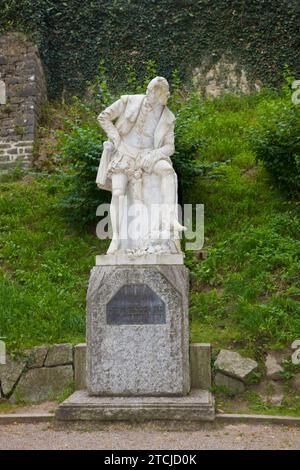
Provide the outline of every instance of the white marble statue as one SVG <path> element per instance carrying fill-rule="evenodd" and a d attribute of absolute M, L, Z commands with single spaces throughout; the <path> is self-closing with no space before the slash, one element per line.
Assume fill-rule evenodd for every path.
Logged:
<path fill-rule="evenodd" d="M 110 211 L 113 234 L 112 240 L 107 253 L 130 253 L 137 256 L 154 253 L 180 253 L 180 233 L 186 228 L 178 222 L 177 207 L 177 176 L 173 168 L 170 156 L 175 152 L 174 141 L 174 126 L 175 118 L 172 112 L 167 108 L 167 102 L 170 94 L 167 80 L 162 77 L 156 77 L 148 85 L 146 94 L 124 95 L 110 106 L 100 113 L 97 120 L 106 133 L 109 140 L 104 143 L 103 150 L 96 181 L 99 188 L 112 191 Z M 131 217 L 135 218 L 140 209 L 141 213 L 140 223 L 134 226 L 133 233 L 126 233 Z"/>

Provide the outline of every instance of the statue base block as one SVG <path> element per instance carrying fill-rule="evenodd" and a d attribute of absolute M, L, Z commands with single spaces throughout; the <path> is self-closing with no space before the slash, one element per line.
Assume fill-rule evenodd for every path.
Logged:
<path fill-rule="evenodd" d="M 83 390 L 74 393 L 58 407 L 55 418 L 59 421 L 130 421 L 135 422 L 158 421 L 211 421 L 215 420 L 214 401 L 210 392 L 206 390 L 192 390 L 188 396 L 182 397 L 92 397 L 88 395 L 87 391 Z"/>
<path fill-rule="evenodd" d="M 104 255 L 100 255 L 96 256 L 96 266 L 106 266 L 135 265 L 183 265 L 183 253 L 173 254 L 150 254 L 139 256 L 135 256 L 128 254 L 124 253 L 117 253 L 119 254 Z"/>
<path fill-rule="evenodd" d="M 148 396 L 183 396 L 188 394 L 190 389 L 188 304 L 188 271 L 185 265 L 109 265 L 95 266 L 91 272 L 87 298 L 87 388 L 90 396 L 125 396 L 129 397 Z"/>

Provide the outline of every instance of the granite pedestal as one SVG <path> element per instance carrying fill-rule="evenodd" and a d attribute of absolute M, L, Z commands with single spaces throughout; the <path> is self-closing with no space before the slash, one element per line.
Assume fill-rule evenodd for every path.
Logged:
<path fill-rule="evenodd" d="M 106 421 L 110 422 L 115 421 L 143 422 L 150 421 L 193 421 L 213 421 L 215 417 L 214 402 L 211 392 L 207 390 L 199 390 L 193 389 L 188 395 L 179 397 L 97 397 L 89 396 L 86 390 L 78 391 L 71 395 L 64 403 L 60 405 L 56 413 L 56 419 L 60 421 L 74 422 L 87 421 Z"/>
<path fill-rule="evenodd" d="M 200 380 L 194 380 L 192 391 L 190 387 L 189 339 L 188 308 L 188 271 L 183 264 L 182 257 L 169 255 L 145 258 L 144 263 L 129 256 L 122 256 L 122 264 L 113 264 L 114 258 L 110 256 L 102 256 L 97 258 L 96 266 L 92 269 L 87 296 L 87 345 L 86 352 L 87 390 L 79 390 L 60 405 L 56 413 L 56 418 L 61 421 L 113 421 L 117 420 L 134 421 L 212 421 L 215 415 L 213 398 L 209 388 L 211 376 L 204 373 L 207 369 L 210 373 L 210 348 L 207 355 L 191 354 L 193 367 L 203 371 Z M 197 362 L 200 356 L 203 363 L 200 367 Z"/>
<path fill-rule="evenodd" d="M 189 358 L 188 295 L 188 272 L 184 265 L 105 265 L 92 268 L 87 297 L 87 388 L 90 395 L 97 396 L 156 396 L 187 395 L 190 389 Z"/>

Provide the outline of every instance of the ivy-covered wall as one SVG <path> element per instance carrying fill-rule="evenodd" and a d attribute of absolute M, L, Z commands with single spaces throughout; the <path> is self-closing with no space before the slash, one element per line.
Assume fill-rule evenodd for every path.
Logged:
<path fill-rule="evenodd" d="M 192 69 L 205 63 L 209 67 L 220 59 L 224 52 L 245 68 L 249 77 L 259 79 L 264 83 L 277 84 L 281 79 L 284 64 L 288 64 L 300 77 L 300 0 L 68 0 L 64 1 L 46 0 L 0 0 L 0 33 L 9 30 L 23 31 L 33 39 L 38 46 L 48 73 L 49 90 L 52 96 L 58 96 L 63 92 L 82 93 L 85 80 L 90 80 L 95 76 L 100 59 L 104 59 L 114 84 L 122 84 L 126 75 L 126 66 L 130 64 L 141 74 L 146 60 L 151 59 L 157 61 L 159 73 L 169 77 L 171 70 L 177 68 L 185 79 L 190 78 Z"/>

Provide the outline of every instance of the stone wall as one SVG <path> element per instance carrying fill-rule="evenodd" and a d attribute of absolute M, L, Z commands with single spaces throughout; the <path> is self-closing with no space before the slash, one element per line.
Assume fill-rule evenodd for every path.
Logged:
<path fill-rule="evenodd" d="M 253 78 L 250 80 L 245 69 L 241 65 L 236 62 L 232 62 L 233 58 L 223 55 L 220 60 L 210 67 L 207 61 L 203 61 L 202 65 L 193 70 L 193 83 L 196 89 L 200 91 L 204 95 L 208 97 L 216 97 L 226 93 L 231 93 L 248 94 L 252 92 L 257 92 L 261 90 L 263 83 L 259 80 Z"/>
<path fill-rule="evenodd" d="M 26 350 L 21 354 L 16 356 L 6 355 L 6 364 L 0 364 L 0 399 L 8 399 L 13 402 L 23 401 L 28 402 L 37 402 L 50 399 L 55 399 L 64 393 L 66 389 L 72 389 L 75 375 L 74 370 L 74 360 L 76 357 L 76 347 L 68 343 L 49 346 L 41 346 Z"/>
<path fill-rule="evenodd" d="M 46 87 L 43 69 L 36 46 L 29 42 L 24 35 L 17 33 L 9 33 L 0 37 L 0 132 L 0 171 L 7 170 L 14 167 L 18 161 L 24 167 L 29 167 L 32 157 L 34 140 L 36 136 L 37 124 L 41 115 L 43 103 L 46 99 Z"/>
<path fill-rule="evenodd" d="M 73 390 L 84 390 L 86 386 L 86 344 L 82 343 L 74 346 L 68 343 L 45 346 L 39 346 L 25 351 L 16 357 L 7 354 L 5 364 L 0 363 L 0 400 L 8 400 L 12 402 L 38 402 L 61 397 Z M 211 344 L 197 343 L 190 345 L 190 356 L 191 382 L 192 388 L 209 390 L 211 386 Z"/>

